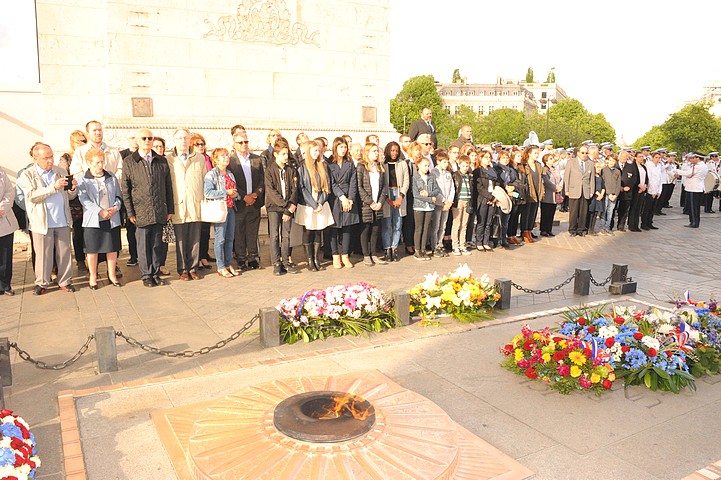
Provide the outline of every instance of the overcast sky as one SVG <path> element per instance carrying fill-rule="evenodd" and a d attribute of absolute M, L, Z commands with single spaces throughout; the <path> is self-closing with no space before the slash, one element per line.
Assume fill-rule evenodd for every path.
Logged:
<path fill-rule="evenodd" d="M 414 75 L 431 74 L 439 81 L 449 82 L 454 69 L 459 68 L 469 83 L 492 83 L 499 77 L 516 80 L 525 78 L 527 67 L 533 67 L 537 80 L 545 80 L 549 67 L 555 67 L 557 81 L 568 95 L 579 100 L 593 113 L 602 112 L 629 144 L 654 125 L 662 122 L 687 101 L 701 97 L 705 86 L 721 80 L 721 63 L 718 59 L 721 34 L 721 0 L 656 1 L 636 0 L 608 0 L 601 2 L 558 0 L 516 0 L 512 2 L 497 2 L 462 0 L 393 0 L 391 11 L 391 97 L 397 93 L 406 79 Z M 0 83 L 38 83 L 33 1 L 13 1 L 0 19 L 0 60 L 5 68 L 0 71 Z"/>
<path fill-rule="evenodd" d="M 623 136 L 629 144 L 654 125 L 662 123 L 688 100 L 699 98 L 703 93 L 703 87 L 721 79 L 721 63 L 718 59 L 721 42 L 721 2 L 717 0 L 654 1 L 636 0 L 607 0 L 603 2 L 552 0 L 497 2 L 458 0 L 431 1 L 423 0 L 393 0 L 391 18 L 392 92 L 397 93 L 406 79 L 415 75 L 432 74 L 437 81 L 450 82 L 453 70 L 458 67 L 469 83 L 493 83 L 498 76 L 515 80 L 524 79 L 528 67 L 533 67 L 536 80 L 544 81 L 550 67 L 555 67 L 557 81 L 568 95 L 579 100 L 593 113 L 603 112 L 616 130 L 617 138 Z"/>

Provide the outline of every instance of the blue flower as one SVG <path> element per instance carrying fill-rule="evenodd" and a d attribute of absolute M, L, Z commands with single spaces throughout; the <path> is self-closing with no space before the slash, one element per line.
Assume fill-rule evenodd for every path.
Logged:
<path fill-rule="evenodd" d="M 7 423 L 0 424 L 0 432 L 5 436 L 18 438 L 22 439 L 22 431 L 16 425 Z"/>
<path fill-rule="evenodd" d="M 0 448 L 0 466 L 14 465 L 15 461 L 15 454 L 13 450 L 8 448 Z"/>
<path fill-rule="evenodd" d="M 647 362 L 647 357 L 645 353 L 638 349 L 631 349 L 626 353 L 625 358 L 624 366 L 631 369 L 638 369 Z"/>

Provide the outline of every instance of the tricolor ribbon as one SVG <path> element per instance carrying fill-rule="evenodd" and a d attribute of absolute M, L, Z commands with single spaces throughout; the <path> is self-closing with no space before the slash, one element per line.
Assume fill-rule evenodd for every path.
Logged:
<path fill-rule="evenodd" d="M 686 346 L 690 336 L 689 332 L 690 328 L 686 323 L 687 322 L 682 321 L 679 326 L 679 330 L 672 333 L 680 349 L 684 351 L 692 351 L 693 348 Z"/>
<path fill-rule="evenodd" d="M 584 348 L 589 348 L 592 352 L 591 356 L 592 360 L 598 360 L 602 362 L 606 362 L 610 359 L 611 355 L 601 348 L 599 348 L 597 340 L 595 337 L 592 337 L 590 341 L 583 341 Z"/>
<path fill-rule="evenodd" d="M 684 299 L 686 303 L 686 304 L 693 305 L 695 304 L 690 300 L 690 294 L 689 290 L 686 290 L 684 293 Z"/>

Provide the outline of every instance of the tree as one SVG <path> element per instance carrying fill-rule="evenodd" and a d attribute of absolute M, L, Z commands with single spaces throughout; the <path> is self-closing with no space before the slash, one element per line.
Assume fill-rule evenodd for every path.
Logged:
<path fill-rule="evenodd" d="M 528 67 L 527 74 L 526 72 L 526 77 L 525 81 L 528 83 L 533 83 L 534 81 L 534 75 L 532 67 Z"/>
<path fill-rule="evenodd" d="M 482 117 L 481 125 L 476 136 L 476 141 L 483 143 L 488 143 L 496 141 L 506 144 L 520 144 L 527 137 L 530 130 L 526 117 L 522 111 L 506 108 L 495 110 L 486 116 Z"/>
<path fill-rule="evenodd" d="M 549 71 L 547 76 L 546 83 L 554 83 L 556 82 L 555 71 L 555 67 L 552 67 Z"/>
<path fill-rule="evenodd" d="M 433 112 L 433 119 L 439 131 L 447 122 L 448 116 L 442 105 L 442 100 L 436 88 L 434 77 L 430 75 L 412 77 L 405 81 L 401 90 L 390 102 L 390 120 L 398 132 L 406 133 L 411 123 L 419 118 L 423 107 L 430 107 Z M 405 132 L 404 129 L 404 114 L 405 116 Z"/>
<path fill-rule="evenodd" d="M 459 70 L 458 68 L 453 71 L 451 83 L 457 84 L 458 83 L 463 83 L 462 78 L 460 74 L 460 68 Z"/>
<path fill-rule="evenodd" d="M 670 116 L 668 120 L 660 127 L 673 149 L 686 152 L 693 151 L 707 152 L 711 150 L 721 142 L 721 127 L 718 121 L 709 111 L 709 106 L 704 104 L 697 104 L 686 106 Z"/>
<path fill-rule="evenodd" d="M 651 146 L 652 149 L 662 148 L 664 146 L 670 146 L 670 143 L 663 130 L 661 125 L 655 125 L 647 132 L 636 140 L 632 145 L 634 148 L 639 149 L 643 146 Z"/>

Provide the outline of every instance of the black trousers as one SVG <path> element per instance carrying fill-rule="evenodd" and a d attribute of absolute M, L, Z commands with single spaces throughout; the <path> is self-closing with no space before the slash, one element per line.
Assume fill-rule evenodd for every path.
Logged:
<path fill-rule="evenodd" d="M 407 213 L 405 217 L 403 217 L 402 224 L 403 241 L 406 248 L 415 246 L 415 217 L 413 209 L 413 198 L 411 190 L 410 188 L 406 197 L 407 205 Z"/>
<path fill-rule="evenodd" d="M 11 289 L 12 271 L 13 266 L 12 262 L 14 237 L 14 231 L 0 238 L 0 291 L 5 291 Z"/>
<path fill-rule="evenodd" d="M 555 215 L 556 209 L 556 203 L 543 203 L 542 201 L 541 205 L 540 228 L 540 233 L 551 233 L 553 224 L 553 220 Z"/>
<path fill-rule="evenodd" d="M 703 202 L 704 192 L 692 192 L 686 191 L 686 208 L 688 208 L 690 225 L 698 228 L 700 221 L 700 213 L 701 203 Z"/>
<path fill-rule="evenodd" d="M 639 227 L 640 215 L 644 205 L 646 194 L 645 192 L 635 194 L 632 199 L 629 211 L 629 217 L 628 222 L 629 228 L 637 230 Z"/>
<path fill-rule="evenodd" d="M 292 221 L 292 217 L 288 222 L 283 222 L 283 211 L 267 211 L 269 227 L 271 264 L 276 265 L 283 261 L 288 263 L 290 259 L 290 236 Z"/>
<path fill-rule="evenodd" d="M 646 194 L 646 196 L 641 214 L 641 227 L 649 227 L 653 225 L 653 218 L 657 208 L 658 199 L 650 195 Z"/>
<path fill-rule="evenodd" d="M 657 206 L 656 213 L 661 212 L 661 209 L 666 207 L 670 205 L 669 201 L 673 193 L 675 185 L 674 183 L 668 183 L 662 185 L 662 190 L 658 203 L 657 201 Z"/>
<path fill-rule="evenodd" d="M 242 263 L 259 260 L 258 243 L 258 234 L 261 216 L 260 215 L 260 209 L 254 206 L 239 205 L 236 214 L 236 220 L 234 246 L 234 252 L 238 261 Z"/>
<path fill-rule="evenodd" d="M 74 219 L 72 227 L 72 239 L 73 245 L 74 255 L 76 262 L 80 263 L 84 262 L 85 258 L 84 247 L 84 229 L 82 225 L 83 221 L 81 217 L 80 219 Z"/>
<path fill-rule="evenodd" d="M 587 228 L 586 223 L 588 212 L 589 201 L 582 196 L 576 199 L 569 198 L 568 209 L 569 207 L 569 225 L 568 229 L 569 233 L 585 233 Z"/>
<path fill-rule="evenodd" d="M 127 216 L 127 212 L 125 208 L 124 204 L 121 204 L 121 218 L 124 223 L 126 230 L 126 236 L 128 243 L 128 249 L 130 260 L 138 260 L 138 252 L 136 234 L 137 226 L 128 220 Z"/>
<path fill-rule="evenodd" d="M 200 241 L 200 260 L 207 260 L 210 258 L 209 251 L 209 244 L 210 236 L 211 224 L 206 222 L 202 222 L 201 226 Z"/>
<path fill-rule="evenodd" d="M 366 257 L 373 255 L 375 253 L 381 228 L 380 218 L 378 218 L 372 223 L 362 223 L 362 228 L 360 236 L 360 240 L 363 256 Z"/>
<path fill-rule="evenodd" d="M 146 279 L 160 276 L 160 270 L 162 251 L 162 234 L 163 224 L 152 224 L 144 227 L 137 227 L 136 234 L 138 247 L 138 263 L 141 274 L 141 279 Z"/>
<path fill-rule="evenodd" d="M 424 251 L 426 243 L 427 243 L 430 229 L 430 224 L 433 211 L 418 211 L 414 210 L 413 213 L 415 229 L 414 236 L 414 243 L 419 251 Z"/>

